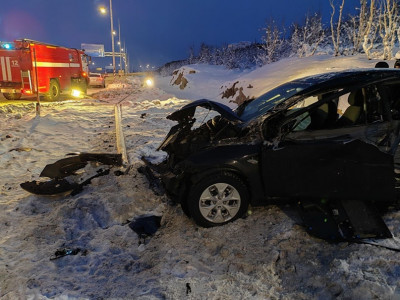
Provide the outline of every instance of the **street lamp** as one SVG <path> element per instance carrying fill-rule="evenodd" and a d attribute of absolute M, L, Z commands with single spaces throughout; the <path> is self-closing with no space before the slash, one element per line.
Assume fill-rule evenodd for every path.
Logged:
<path fill-rule="evenodd" d="M 120 22 L 118 18 L 118 32 L 119 36 L 118 39 L 119 51 L 119 55 L 120 61 L 119 65 L 120 69 L 119 67 L 119 73 L 122 69 L 122 63 L 121 59 L 122 61 L 121 52 L 121 41 L 120 43 L 121 37 L 121 35 Z"/>
<path fill-rule="evenodd" d="M 115 54 L 114 39 L 114 35 L 116 34 L 114 30 L 113 23 L 112 3 L 112 0 L 110 0 L 110 16 L 111 30 L 112 48 L 113 65 L 113 69 L 114 77 L 116 72 L 115 63 Z M 106 8 L 103 6 L 99 8 L 100 13 L 102 14 L 106 14 L 107 12 Z"/>

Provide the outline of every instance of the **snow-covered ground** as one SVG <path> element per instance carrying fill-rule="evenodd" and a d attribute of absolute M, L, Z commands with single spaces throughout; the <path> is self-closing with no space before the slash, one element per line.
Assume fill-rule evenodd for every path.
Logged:
<path fill-rule="evenodd" d="M 157 88 L 147 89 L 141 86 L 141 79 L 133 78 L 97 91 L 88 99 L 42 104 L 41 117 L 35 117 L 34 105 L 0 105 L 0 299 L 270 299 L 400 299 L 400 253 L 369 245 L 341 243 L 331 244 L 309 236 L 300 225 L 295 209 L 289 206 L 270 206 L 253 208 L 247 217 L 221 227 L 207 229 L 198 227 L 184 215 L 180 207 L 171 203 L 166 196 L 158 196 L 150 190 L 146 179 L 136 168 L 142 164 L 140 158 L 143 154 L 158 162 L 165 154 L 155 151 L 173 123 L 164 117 L 193 99 L 208 98 L 233 106 L 232 98 L 221 98 L 223 91 L 237 81 L 246 96 L 254 96 L 284 81 L 305 75 L 349 68 L 373 67 L 376 62 L 359 57 L 336 58 L 321 56 L 303 59 L 287 59 L 250 72 L 227 71 L 220 67 L 195 65 L 185 67 L 196 72 L 185 72 L 188 82 L 184 90 L 170 84 L 174 78 L 156 78 Z M 18 187 L 21 182 L 37 179 L 44 166 L 64 157 L 67 152 L 115 152 L 114 119 L 114 104 L 121 101 L 122 105 L 123 128 L 130 166 L 126 175 L 118 176 L 112 174 L 95 179 L 78 195 L 45 197 L 30 194 Z M 155 235 L 143 243 L 127 224 L 136 217 L 150 214 L 162 216 L 161 226 Z M 383 218 L 395 237 L 400 236 L 400 213 L 392 210 Z M 54 260 L 49 260 L 58 249 L 77 249 L 81 252 Z"/>

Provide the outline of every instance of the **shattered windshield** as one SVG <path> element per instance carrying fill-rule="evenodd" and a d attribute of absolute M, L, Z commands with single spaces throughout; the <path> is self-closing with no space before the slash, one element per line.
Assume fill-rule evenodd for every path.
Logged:
<path fill-rule="evenodd" d="M 248 121 L 254 118 L 264 114 L 275 106 L 296 94 L 303 90 L 312 84 L 308 82 L 300 82 L 290 82 L 280 86 L 266 93 L 252 101 L 244 108 L 240 116 L 243 121 Z"/>

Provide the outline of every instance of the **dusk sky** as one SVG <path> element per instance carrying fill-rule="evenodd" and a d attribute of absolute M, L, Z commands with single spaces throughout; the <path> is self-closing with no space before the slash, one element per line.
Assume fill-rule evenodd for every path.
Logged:
<path fill-rule="evenodd" d="M 243 41 L 260 41 L 263 34 L 262 30 L 268 20 L 274 19 L 277 23 L 288 26 L 294 22 L 302 22 L 307 13 L 321 12 L 325 23 L 328 25 L 331 11 L 329 0 L 151 0 L 144 1 L 134 0 L 113 0 L 114 29 L 118 31 L 118 19 L 121 27 L 121 42 L 126 45 L 131 63 L 135 68 L 140 65 L 159 66 L 167 62 L 187 58 L 192 45 L 197 52 L 201 43 L 218 46 Z M 109 6 L 109 0 L 0 0 L 1 5 L 0 16 L 0 41 L 10 41 L 21 38 L 26 38 L 73 48 L 81 48 L 81 43 L 104 44 L 106 51 L 111 51 L 110 17 L 101 15 L 97 9 L 101 5 Z M 360 0 L 346 0 L 345 5 L 346 14 L 355 12 L 355 8 L 359 6 Z M 101 63 L 108 64 L 109 58 L 96 59 Z M 335 0 L 338 6 L 341 1 Z"/>

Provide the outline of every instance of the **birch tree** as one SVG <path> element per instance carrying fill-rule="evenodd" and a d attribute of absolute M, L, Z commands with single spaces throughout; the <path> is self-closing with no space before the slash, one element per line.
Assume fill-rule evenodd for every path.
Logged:
<path fill-rule="evenodd" d="M 376 0 L 371 0 L 367 21 L 363 38 L 363 49 L 366 54 L 368 59 L 372 59 L 371 58 L 370 52 L 374 45 L 374 43 L 376 36 L 377 28 L 378 28 L 374 23 L 374 16 L 376 12 L 375 1 Z"/>
<path fill-rule="evenodd" d="M 398 26 L 398 17 L 397 15 L 398 11 L 398 7 L 396 1 L 392 0 L 383 0 L 379 15 L 379 34 L 382 40 L 383 48 L 383 60 L 390 60 L 392 57 L 392 53 L 394 45 L 396 38 L 396 29 Z"/>
<path fill-rule="evenodd" d="M 334 2 L 334 0 L 329 0 L 332 11 L 330 20 L 331 30 L 331 35 L 335 53 L 335 57 L 339 55 L 340 45 L 340 40 L 341 26 L 343 11 L 345 0 L 342 0 L 342 3 L 339 8 L 339 13 L 338 20 L 336 26 L 336 30 L 334 27 L 334 17 L 336 9 Z"/>
<path fill-rule="evenodd" d="M 360 11 L 358 16 L 350 16 L 351 20 L 352 28 L 350 36 L 353 44 L 353 48 L 352 53 L 353 54 L 360 51 L 366 28 L 367 8 L 368 10 L 367 4 L 367 0 L 360 0 Z"/>

